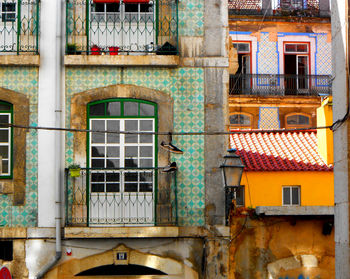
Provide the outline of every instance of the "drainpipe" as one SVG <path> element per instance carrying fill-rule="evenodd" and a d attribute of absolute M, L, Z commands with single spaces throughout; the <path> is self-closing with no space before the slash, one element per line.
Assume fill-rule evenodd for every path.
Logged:
<path fill-rule="evenodd" d="M 55 154 L 54 158 L 55 162 L 55 229 L 55 240 L 56 238 L 55 249 L 56 253 L 49 263 L 42 268 L 34 278 L 38 279 L 42 278 L 60 259 L 62 255 L 61 234 L 61 218 L 62 220 L 61 210 L 62 198 L 61 200 L 62 191 L 61 186 L 63 181 L 62 154 L 62 143 L 60 131 L 55 131 Z M 62 121 L 62 98 L 61 94 L 62 82 L 62 65 L 61 65 L 63 57 L 62 52 L 62 40 L 63 36 L 62 31 L 63 18 L 62 13 L 64 9 L 64 0 L 56 0 L 56 22 L 55 57 L 55 127 L 61 127 Z M 45 0 L 50 1 L 52 0 Z"/>

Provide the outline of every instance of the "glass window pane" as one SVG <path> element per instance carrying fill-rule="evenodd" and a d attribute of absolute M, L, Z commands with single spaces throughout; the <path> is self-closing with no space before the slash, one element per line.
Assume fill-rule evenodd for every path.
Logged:
<path fill-rule="evenodd" d="M 118 120 L 108 120 L 107 123 L 107 130 L 113 132 L 119 132 L 120 130 L 120 121 Z M 107 136 L 107 143 L 119 143 L 120 141 L 120 134 L 114 133 L 108 133 Z"/>
<path fill-rule="evenodd" d="M 298 205 L 300 204 L 299 199 L 299 188 L 297 187 L 293 187 L 292 190 L 292 204 L 294 205 Z"/>
<path fill-rule="evenodd" d="M 140 159 L 140 167 L 143 168 L 149 168 L 153 167 L 153 160 L 151 159 Z"/>
<path fill-rule="evenodd" d="M 244 206 L 244 188 L 242 185 L 241 187 L 237 187 L 236 190 L 236 201 L 237 205 Z"/>
<path fill-rule="evenodd" d="M 104 157 L 105 155 L 105 147 L 92 147 L 92 157 Z"/>
<path fill-rule="evenodd" d="M 119 12 L 119 4 L 117 3 L 109 3 L 107 4 L 106 5 L 106 11 L 109 12 Z"/>
<path fill-rule="evenodd" d="M 128 182 L 137 182 L 138 180 L 138 173 L 125 173 L 125 181 Z"/>
<path fill-rule="evenodd" d="M 140 157 L 152 157 L 153 153 L 153 147 L 151 146 L 141 146 L 140 149 Z"/>
<path fill-rule="evenodd" d="M 103 133 L 92 133 L 92 143 L 105 143 L 105 134 Z"/>
<path fill-rule="evenodd" d="M 107 146 L 107 157 L 119 157 L 120 155 L 120 149 L 117 145 L 116 147 L 114 146 L 111 147 L 110 145 L 108 148 Z"/>
<path fill-rule="evenodd" d="M 283 190 L 283 204 L 285 205 L 289 205 L 291 204 L 290 197 L 290 188 L 288 187 L 284 187 Z"/>
<path fill-rule="evenodd" d="M 92 126 L 91 124 L 92 127 L 90 128 L 94 131 L 105 131 L 105 121 L 103 120 L 92 120 L 91 122 Z"/>
<path fill-rule="evenodd" d="M 118 159 L 107 159 L 107 168 L 120 168 L 120 162 L 119 164 L 120 160 Z"/>
<path fill-rule="evenodd" d="M 0 115 L 0 124 L 8 124 L 9 122 L 9 115 Z M 3 126 L 6 127 L 8 126 Z"/>
<path fill-rule="evenodd" d="M 143 172 L 145 173 L 140 173 L 140 181 L 145 182 L 153 182 L 153 173 L 151 172 Z"/>
<path fill-rule="evenodd" d="M 104 159 L 92 159 L 92 167 L 95 168 L 101 168 L 105 167 L 104 164 Z"/>
<path fill-rule="evenodd" d="M 286 44 L 285 47 L 285 52 L 296 52 L 296 45 L 294 44 Z"/>
<path fill-rule="evenodd" d="M 8 160 L 2 160 L 2 173 L 7 174 L 5 173 L 9 173 L 9 164 Z"/>
<path fill-rule="evenodd" d="M 3 160 L 4 158 L 7 159 L 9 158 L 9 147 L 7 146 L 0 146 L 0 155 L 2 158 Z"/>
<path fill-rule="evenodd" d="M 91 176 L 91 181 L 94 182 L 104 182 L 104 180 L 105 174 L 103 173 L 92 173 Z"/>
<path fill-rule="evenodd" d="M 137 192 L 138 184 L 136 183 L 125 183 L 124 188 L 125 188 L 125 192 Z"/>
<path fill-rule="evenodd" d="M 140 183 L 140 190 L 138 191 L 143 192 L 152 192 L 153 190 L 153 184 L 151 183 Z"/>
<path fill-rule="evenodd" d="M 308 48 L 307 44 L 298 44 L 297 47 L 297 51 L 300 52 L 305 52 L 303 53 L 308 52 Z"/>
<path fill-rule="evenodd" d="M 9 142 L 9 131 L 7 130 L 0 130 L 0 142 L 5 143 Z"/>
<path fill-rule="evenodd" d="M 125 4 L 125 12 L 138 12 L 138 4 Z"/>
<path fill-rule="evenodd" d="M 309 117 L 303 115 L 299 115 L 299 120 L 298 118 L 299 123 L 298 124 L 304 125 L 308 125 L 309 123 Z"/>
<path fill-rule="evenodd" d="M 121 112 L 120 102 L 111 102 L 106 104 L 107 106 L 106 111 L 107 109 L 107 115 L 114 116 L 120 116 Z"/>
<path fill-rule="evenodd" d="M 124 102 L 124 115 L 127 116 L 138 116 L 138 103 L 136 102 Z"/>
<path fill-rule="evenodd" d="M 126 120 L 125 123 L 125 131 L 138 131 L 138 121 L 136 120 Z"/>
<path fill-rule="evenodd" d="M 118 173 L 106 173 L 106 181 L 111 182 L 119 182 L 120 180 L 120 174 Z"/>
<path fill-rule="evenodd" d="M 136 146 L 126 146 L 125 149 L 125 157 L 138 157 L 138 147 Z"/>
<path fill-rule="evenodd" d="M 90 115 L 93 116 L 98 116 L 105 115 L 105 105 L 104 103 L 100 103 L 100 104 L 91 105 L 90 108 Z"/>
<path fill-rule="evenodd" d="M 153 121 L 151 120 L 140 120 L 140 131 L 153 131 Z"/>
<path fill-rule="evenodd" d="M 140 115 L 143 116 L 154 116 L 154 106 L 149 104 L 144 103 L 140 103 Z"/>
<path fill-rule="evenodd" d="M 104 192 L 104 184 L 101 184 L 91 183 L 91 192 Z"/>
<path fill-rule="evenodd" d="M 153 135 L 140 135 L 140 143 L 153 143 Z"/>
<path fill-rule="evenodd" d="M 118 183 L 107 183 L 106 186 L 106 192 L 120 192 L 120 184 Z"/>
<path fill-rule="evenodd" d="M 125 167 L 130 168 L 136 168 L 138 167 L 137 160 L 138 159 L 125 159 Z"/>
<path fill-rule="evenodd" d="M 297 115 L 291 115 L 293 116 L 288 116 L 287 119 L 287 124 L 292 125 L 298 124 L 297 123 Z"/>
<path fill-rule="evenodd" d="M 4 103 L 0 103 L 0 111 L 7 111 L 11 110 L 11 105 L 9 105 Z"/>

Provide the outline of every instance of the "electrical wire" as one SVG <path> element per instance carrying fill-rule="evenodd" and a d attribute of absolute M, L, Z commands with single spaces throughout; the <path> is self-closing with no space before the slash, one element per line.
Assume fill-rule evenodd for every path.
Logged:
<path fill-rule="evenodd" d="M 349 112 L 342 119 L 335 122 L 329 126 L 318 126 L 306 128 L 279 129 L 252 129 L 242 130 L 220 131 L 206 132 L 202 131 L 196 132 L 169 132 L 171 131 L 163 132 L 158 132 L 136 131 L 123 131 L 101 130 L 82 129 L 66 128 L 51 127 L 35 126 L 30 126 L 20 125 L 5 123 L 0 123 L 0 127 L 9 127 L 21 129 L 40 130 L 54 131 L 71 132 L 97 133 L 123 134 L 149 135 L 156 135 L 189 136 L 210 136 L 238 134 L 264 133 L 294 132 L 303 132 L 315 130 L 320 129 L 330 129 L 333 131 L 336 129 L 349 118 Z"/>

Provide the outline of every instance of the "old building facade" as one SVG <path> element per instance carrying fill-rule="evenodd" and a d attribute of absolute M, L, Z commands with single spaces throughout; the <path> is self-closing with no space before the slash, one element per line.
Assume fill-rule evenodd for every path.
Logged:
<path fill-rule="evenodd" d="M 227 47 L 227 3 L 223 1 L 180 1 L 174 0 L 138 1 L 84 0 L 80 1 L 22 0 L 1 1 L 1 33 L 3 45 L 0 50 L 0 86 L 1 116 L 6 125 L 0 130 L 4 137 L 1 143 L 2 169 L 0 204 L 1 247 L 8 245 L 1 263 L 9 268 L 14 278 L 73 278 L 82 276 L 125 275 L 135 276 L 150 275 L 156 278 L 228 278 L 228 248 L 229 228 L 225 226 L 224 193 L 219 166 L 227 145 L 227 138 L 220 136 L 204 136 L 204 133 L 227 131 L 228 54 Z M 79 176 L 75 176 L 71 170 L 72 165 L 80 165 Z M 51 130 L 47 127 L 64 128 Z"/>

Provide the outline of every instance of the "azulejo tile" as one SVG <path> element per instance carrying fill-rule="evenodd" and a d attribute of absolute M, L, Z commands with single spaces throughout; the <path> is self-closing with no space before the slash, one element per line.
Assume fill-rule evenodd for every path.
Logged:
<path fill-rule="evenodd" d="M 170 95 L 174 100 L 174 131 L 181 132 L 199 132 L 204 130 L 204 74 L 202 69 L 194 68 L 165 69 L 163 68 L 144 68 L 138 67 L 125 69 L 122 73 L 119 68 L 107 67 L 99 67 L 98 70 L 91 68 L 74 67 L 67 70 L 66 95 L 66 124 L 69 128 L 70 118 L 70 99 L 73 94 L 94 88 L 120 83 L 130 84 L 147 87 L 153 89 L 162 91 Z M 204 156 L 203 152 L 204 148 L 204 140 L 203 136 L 173 136 L 173 143 L 185 152 L 181 155 L 172 155 L 172 160 L 177 162 L 179 170 L 177 179 L 178 201 L 178 215 L 181 225 L 199 225 L 204 223 L 204 199 L 205 195 L 204 188 Z M 66 133 L 66 150 L 65 155 L 67 165 L 73 162 L 73 133 Z M 192 1 L 202 9 L 202 5 L 200 1 Z"/>
<path fill-rule="evenodd" d="M 29 227 L 36 226 L 37 220 L 37 214 L 32 214 L 33 210 L 37 210 L 37 131 L 32 130 L 27 133 L 26 143 L 27 147 L 26 156 L 26 165 L 27 169 L 26 176 L 26 202 L 24 206 L 13 206 L 11 196 L 5 195 L 0 195 L 0 226 L 22 227 L 29 226 Z M 38 67 L 22 67 L 11 66 L 0 68 L 0 87 L 8 89 L 27 95 L 29 99 L 30 109 L 29 124 L 35 126 L 36 126 L 38 121 L 37 117 L 38 91 Z"/>

